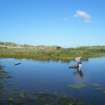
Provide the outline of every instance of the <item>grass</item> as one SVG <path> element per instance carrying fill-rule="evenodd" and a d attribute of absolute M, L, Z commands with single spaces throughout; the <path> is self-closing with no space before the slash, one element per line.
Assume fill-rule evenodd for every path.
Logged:
<path fill-rule="evenodd" d="M 14 95 L 12 95 L 8 96 L 7 100 L 5 101 L 7 101 L 9 105 L 11 104 L 12 105 L 30 105 L 28 104 L 35 105 L 86 105 L 82 103 L 83 102 L 78 101 L 75 99 L 69 96 L 53 95 L 55 94 L 47 93 L 37 93 L 31 94 L 25 93 L 27 94 L 23 96 L 25 97 L 22 96 L 21 98 L 21 94 L 23 93 L 20 92 L 18 92 Z"/>
<path fill-rule="evenodd" d="M 96 46 L 86 47 L 70 48 L 64 48 L 57 46 L 35 46 L 23 45 L 25 46 L 21 45 L 17 45 L 13 46 L 15 45 L 12 46 L 11 44 L 9 45 L 8 46 L 6 42 L 6 46 L 5 44 L 1 45 L 0 46 L 0 57 L 3 58 L 27 58 L 39 60 L 57 60 L 68 61 L 72 59 L 73 59 L 78 56 L 82 56 L 83 58 L 96 57 L 105 56 L 105 46 Z"/>
<path fill-rule="evenodd" d="M 105 85 L 98 84 L 98 83 L 89 84 L 83 83 L 79 83 L 81 84 L 72 84 L 68 85 L 68 87 L 76 90 L 80 90 L 86 88 L 84 89 L 88 88 L 96 90 L 97 92 L 101 92 L 100 93 L 105 95 Z"/>
<path fill-rule="evenodd" d="M 77 89 L 82 89 L 87 87 L 87 85 L 82 83 L 80 84 L 73 84 L 69 85 L 70 88 Z"/>

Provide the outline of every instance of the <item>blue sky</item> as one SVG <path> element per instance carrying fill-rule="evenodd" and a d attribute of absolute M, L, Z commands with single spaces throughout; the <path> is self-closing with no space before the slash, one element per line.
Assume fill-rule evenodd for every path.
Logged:
<path fill-rule="evenodd" d="M 105 0 L 0 0 L 0 41 L 6 41 L 15 42 L 20 44 L 24 44 L 45 45 L 58 45 L 66 47 L 84 46 L 87 45 L 105 45 L 105 8 L 104 3 L 105 5 Z"/>

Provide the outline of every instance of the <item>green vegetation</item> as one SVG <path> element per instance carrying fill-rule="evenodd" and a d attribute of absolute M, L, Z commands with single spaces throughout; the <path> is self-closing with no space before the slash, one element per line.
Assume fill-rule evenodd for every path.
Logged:
<path fill-rule="evenodd" d="M 59 46 L 38 46 L 24 45 L 20 45 L 13 43 L 7 42 L 3 43 L 5 42 L 0 42 L 0 57 L 5 58 L 5 57 L 8 58 L 27 58 L 39 60 L 60 60 L 67 61 L 73 59 L 74 59 L 74 57 L 78 56 L 82 56 L 84 58 L 95 57 L 104 56 L 105 54 L 105 46 L 96 46 L 86 47 L 70 48 L 63 48 Z"/>
<path fill-rule="evenodd" d="M 15 95 L 13 94 L 12 96 L 12 94 L 8 96 L 6 100 L 8 103 L 8 105 L 30 105 L 28 104 L 35 105 L 86 105 L 84 104 L 78 100 L 73 98 L 69 96 L 57 95 L 49 93 L 37 93 L 31 94 L 25 93 L 27 94 L 23 96 L 25 97 L 21 96 L 21 94 L 24 94 L 20 92 L 22 91 L 18 92 L 16 90 Z M 1 103 L 3 103 L 2 101 Z"/>
<path fill-rule="evenodd" d="M 105 95 L 105 86 L 97 83 L 89 84 L 84 83 L 81 83 L 77 84 L 72 84 L 68 85 L 68 87 L 76 90 L 80 90 L 86 88 L 94 89 L 95 90 Z"/>
<path fill-rule="evenodd" d="M 100 84 L 95 83 L 90 85 L 90 86 L 96 90 L 104 94 L 105 96 L 105 86 L 104 86 Z"/>
<path fill-rule="evenodd" d="M 69 87 L 75 89 L 80 89 L 88 87 L 87 86 L 87 84 L 86 84 L 80 83 L 82 84 L 73 84 L 69 85 Z"/>

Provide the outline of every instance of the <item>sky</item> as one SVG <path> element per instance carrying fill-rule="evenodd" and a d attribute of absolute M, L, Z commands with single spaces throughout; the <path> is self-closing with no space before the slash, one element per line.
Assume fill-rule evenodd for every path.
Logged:
<path fill-rule="evenodd" d="M 0 0 L 0 41 L 11 42 L 15 42 L 21 44 L 43 45 L 57 45 L 65 47 L 72 47 L 96 45 L 105 45 L 105 0 Z"/>

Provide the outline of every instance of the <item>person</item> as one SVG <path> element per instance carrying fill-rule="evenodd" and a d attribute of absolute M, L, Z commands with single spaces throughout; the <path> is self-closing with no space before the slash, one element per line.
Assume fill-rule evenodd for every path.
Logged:
<path fill-rule="evenodd" d="M 79 71 L 81 70 L 82 66 L 82 64 L 81 57 L 76 57 L 75 59 L 77 63 L 76 65 Z"/>

